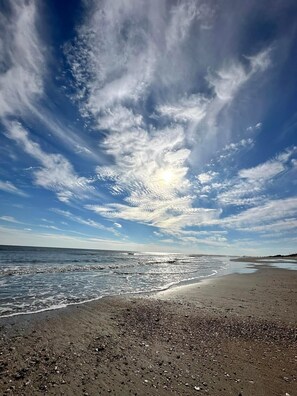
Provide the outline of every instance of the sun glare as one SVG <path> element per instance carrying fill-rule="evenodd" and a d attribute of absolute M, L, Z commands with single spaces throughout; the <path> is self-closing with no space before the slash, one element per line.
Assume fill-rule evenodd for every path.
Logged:
<path fill-rule="evenodd" d="M 162 179 L 164 183 L 169 184 L 173 179 L 173 172 L 170 170 L 164 170 L 162 173 Z"/>

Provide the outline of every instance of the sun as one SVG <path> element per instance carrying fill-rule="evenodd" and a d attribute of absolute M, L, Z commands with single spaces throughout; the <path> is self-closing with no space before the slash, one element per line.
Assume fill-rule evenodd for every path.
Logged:
<path fill-rule="evenodd" d="M 168 184 L 172 182 L 174 176 L 172 171 L 170 170 L 164 170 L 161 175 L 162 181 L 166 184 Z"/>

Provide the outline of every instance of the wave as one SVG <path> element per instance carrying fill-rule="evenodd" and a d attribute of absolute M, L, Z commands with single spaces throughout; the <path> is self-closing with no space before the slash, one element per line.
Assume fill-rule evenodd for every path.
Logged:
<path fill-rule="evenodd" d="M 29 267 L 9 268 L 0 270 L 0 275 L 3 276 L 29 275 L 42 274 L 64 273 L 69 272 L 81 272 L 96 271 L 100 271 L 108 268 L 101 266 L 67 266 L 65 267 L 45 267 L 35 268 Z"/>
<path fill-rule="evenodd" d="M 2 265 L 9 264 L 19 265 L 17 264 L 24 265 L 47 264 L 59 264 L 61 265 L 69 263 L 102 263 L 102 258 L 96 259 L 97 258 L 93 258 L 85 259 L 87 258 L 81 259 L 67 259 L 59 260 L 56 258 L 51 260 L 51 259 L 47 257 L 48 258 L 42 259 L 33 259 L 27 260 L 29 259 L 23 259 L 23 260 L 18 258 L 17 260 L 13 259 L 7 259 L 6 257 L 2 264 Z"/>
<path fill-rule="evenodd" d="M 11 316 L 28 313 L 34 313 L 99 299 L 106 296 L 130 294 L 152 293 L 190 282 L 196 282 L 204 278 L 215 275 L 215 269 L 220 271 L 226 264 L 223 260 L 207 259 L 185 255 L 148 255 L 136 253 L 131 255 L 126 252 L 120 252 L 113 255 L 103 254 L 99 257 L 90 255 L 80 256 L 59 255 L 36 256 L 28 255 L 23 257 L 18 255 L 17 260 L 12 261 L 10 256 L 0 260 L 0 292 L 2 300 L 0 311 L 0 316 Z M 12 305 L 7 299 L 15 299 Z M 25 307 L 21 305 L 24 301 Z"/>
<path fill-rule="evenodd" d="M 32 310 L 32 306 L 28 307 L 26 311 L 22 311 L 6 312 L 10 310 L 6 306 L 0 314 L 0 318 L 17 316 L 20 315 L 28 315 L 40 313 L 46 311 L 54 310 L 64 308 L 68 306 L 85 304 L 90 302 L 97 301 L 103 298 L 116 296 L 133 295 L 148 295 L 153 294 L 159 292 L 165 291 L 172 288 L 203 281 L 203 280 L 216 275 L 217 271 L 213 270 L 211 274 L 197 276 L 195 277 L 191 277 L 177 281 L 170 282 L 162 286 L 150 287 L 148 289 L 144 290 L 125 291 L 123 290 L 114 291 L 110 290 L 110 292 L 99 295 L 95 297 L 87 298 L 88 297 L 75 301 L 71 301 L 71 296 L 58 303 L 54 303 L 51 305 L 44 307 L 38 307 Z"/>
<path fill-rule="evenodd" d="M 184 263 L 169 259 L 171 260 L 165 260 L 141 262 L 132 262 L 125 264 L 117 264 L 115 265 L 111 264 L 103 265 L 102 263 L 97 265 L 87 265 L 83 264 L 77 265 L 74 264 L 80 261 L 75 260 L 71 261 L 74 265 L 68 265 L 42 266 L 20 266 L 8 267 L 0 269 L 0 276 L 11 276 L 24 275 L 47 274 L 61 273 L 76 272 L 90 272 L 94 271 L 115 270 L 119 270 L 144 266 L 162 265 L 171 264 L 186 264 Z"/>

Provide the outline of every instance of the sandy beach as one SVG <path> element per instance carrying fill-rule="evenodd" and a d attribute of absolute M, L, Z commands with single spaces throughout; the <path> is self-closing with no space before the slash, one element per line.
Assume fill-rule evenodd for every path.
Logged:
<path fill-rule="evenodd" d="M 0 394 L 7 395 L 170 395 L 192 395 L 196 394 L 246 396 L 277 395 L 292 396 L 297 394 L 297 272 L 264 267 L 255 273 L 229 275 L 195 284 L 172 289 L 147 297 L 115 297 L 31 315 L 22 315 L 0 319 Z"/>

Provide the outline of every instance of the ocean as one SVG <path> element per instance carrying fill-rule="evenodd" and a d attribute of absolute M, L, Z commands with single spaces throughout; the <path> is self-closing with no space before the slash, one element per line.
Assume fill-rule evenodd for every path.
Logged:
<path fill-rule="evenodd" d="M 7 316 L 63 307 L 67 305 L 80 303 L 109 296 L 133 293 L 147 293 L 166 289 L 172 286 L 187 282 L 201 280 L 205 278 L 235 272 L 250 272 L 254 269 L 247 269 L 245 263 L 232 263 L 228 257 L 173 254 L 169 253 L 131 252 L 75 249 L 49 248 L 10 246 L 0 246 L 0 316 Z"/>

